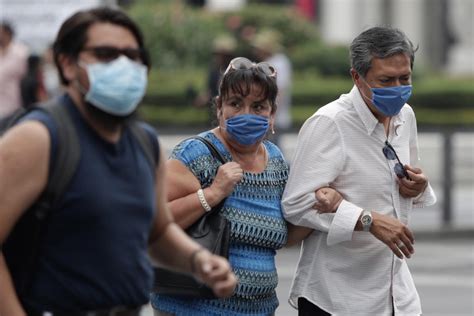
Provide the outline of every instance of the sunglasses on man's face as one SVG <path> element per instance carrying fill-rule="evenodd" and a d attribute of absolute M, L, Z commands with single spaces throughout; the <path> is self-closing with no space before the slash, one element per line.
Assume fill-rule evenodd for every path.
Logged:
<path fill-rule="evenodd" d="M 398 178 L 402 178 L 404 177 L 409 180 L 410 180 L 410 178 L 406 170 L 400 160 L 395 150 L 391 144 L 387 141 L 385 141 L 385 145 L 382 150 L 386 159 L 391 160 L 397 160 L 397 162 L 394 167 L 395 174 L 396 174 Z"/>
<path fill-rule="evenodd" d="M 230 72 L 231 71 L 242 70 L 246 70 L 250 69 L 255 68 L 262 73 L 270 77 L 276 77 L 276 70 L 269 64 L 265 62 L 255 63 L 246 58 L 242 57 L 237 57 L 230 61 L 229 65 L 224 73 L 224 75 Z"/>
<path fill-rule="evenodd" d="M 91 52 L 97 59 L 103 62 L 109 62 L 117 58 L 122 55 L 123 55 L 132 60 L 139 62 L 143 62 L 143 57 L 144 53 L 142 49 L 136 48 L 128 48 L 120 49 L 115 47 L 107 46 L 97 46 L 93 47 L 87 47 L 82 50 Z"/>

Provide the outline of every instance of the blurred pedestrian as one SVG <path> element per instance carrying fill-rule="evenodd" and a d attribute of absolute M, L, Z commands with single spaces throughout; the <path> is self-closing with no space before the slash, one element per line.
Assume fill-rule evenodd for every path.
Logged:
<path fill-rule="evenodd" d="M 66 94 L 55 101 L 57 107 L 64 109 L 78 140 L 80 159 L 64 194 L 57 199 L 48 214 L 46 231 L 40 236 L 37 262 L 33 267 L 26 291 L 16 293 L 24 276 L 9 272 L 18 271 L 17 266 L 8 265 L 10 256 L 21 250 L 10 244 L 8 237 L 21 218 L 28 215 L 27 209 L 32 206 L 45 189 L 51 167 L 59 162 L 55 154 L 60 150 L 59 122 L 46 112 L 37 110 L 30 112 L 22 122 L 8 130 L 0 140 L 0 246 L 0 315 L 115 315 L 138 316 L 142 305 L 148 302 L 153 280 L 153 269 L 147 253 L 166 266 L 193 275 L 211 287 L 217 296 L 224 297 L 232 294 L 236 281 L 227 261 L 203 249 L 188 237 L 173 221 L 166 204 L 165 171 L 156 133 L 150 126 L 134 121 L 133 115 L 146 90 L 149 61 L 141 32 L 136 24 L 121 10 L 110 8 L 97 8 L 75 13 L 62 24 L 54 44 L 54 56 L 62 82 L 66 87 Z M 22 239 L 33 239 L 27 229 Z M 139 138 L 132 128 L 139 129 L 144 136 Z M 154 163 L 147 156 L 155 156 Z"/>
<path fill-rule="evenodd" d="M 279 145 L 280 136 L 290 130 L 292 123 L 291 109 L 292 95 L 292 65 L 290 60 L 286 55 L 283 50 L 281 34 L 275 30 L 267 29 L 268 30 L 263 30 L 256 34 L 251 43 L 258 61 L 264 61 L 274 66 L 278 75 L 277 78 L 277 82 L 279 91 L 276 102 L 278 106 L 278 110 L 275 116 L 275 127 L 270 138 L 275 144 Z"/>
<path fill-rule="evenodd" d="M 22 106 L 26 108 L 38 102 L 46 101 L 48 97 L 44 84 L 43 75 L 42 61 L 40 56 L 33 54 L 28 57 L 27 67 L 27 71 L 25 75 L 22 79 L 20 83 L 20 87 L 22 102 Z"/>
<path fill-rule="evenodd" d="M 194 104 L 198 107 L 206 107 L 209 113 L 209 127 L 213 126 L 216 120 L 214 109 L 212 107 L 212 98 L 218 94 L 218 90 L 219 82 L 222 76 L 222 75 L 230 61 L 235 57 L 235 52 L 237 48 L 237 41 L 230 35 L 220 35 L 214 39 L 212 47 L 212 58 L 208 68 L 207 79 L 205 90 L 196 97 Z"/>
<path fill-rule="evenodd" d="M 299 315 L 417 315 L 422 313 L 419 297 L 405 259 L 414 255 L 414 236 L 408 225 L 410 215 L 414 209 L 435 204 L 436 198 L 426 176 L 419 167 L 416 119 L 412 108 L 406 103 L 412 92 L 412 74 L 415 51 L 413 44 L 402 31 L 388 27 L 373 27 L 359 34 L 350 45 L 351 73 L 354 86 L 350 92 L 320 109 L 304 123 L 299 134 L 296 151 L 283 199 L 285 218 L 294 224 L 313 228 L 317 231 L 305 239 L 290 295 L 290 304 L 299 309 Z M 344 199 L 334 214 L 313 215 L 314 190 L 329 185 L 342 194 Z"/>
<path fill-rule="evenodd" d="M 0 119 L 8 116 L 11 114 L 22 105 L 20 89 L 20 81 L 25 74 L 27 69 L 27 59 L 29 55 L 28 48 L 23 44 L 14 40 L 14 30 L 11 24 L 5 21 L 0 21 Z"/>
<path fill-rule="evenodd" d="M 281 198 L 288 174 L 288 166 L 279 148 L 264 138 L 268 130 L 272 127 L 277 109 L 276 98 L 278 92 L 275 69 L 267 63 L 256 64 L 245 58 L 239 56 L 230 62 L 219 86 L 219 93 L 215 100 L 217 113 L 218 126 L 199 135 L 210 141 L 228 162 L 220 166 L 203 143 L 195 139 L 185 140 L 175 147 L 167 164 L 168 203 L 178 224 L 183 228 L 187 228 L 212 208 L 225 199 L 221 212 L 231 223 L 229 260 L 239 281 L 233 297 L 223 299 L 199 299 L 183 296 L 171 296 L 152 294 L 151 301 L 157 315 L 273 315 L 278 305 L 278 301 L 275 290 L 278 280 L 275 264 L 275 251 L 288 243 L 296 243 L 306 236 L 311 230 L 303 227 L 287 226 L 281 212 Z M 320 212 L 333 211 L 340 199 L 336 191 L 329 189 L 320 189 L 317 194 L 322 198 L 318 206 Z"/>
<path fill-rule="evenodd" d="M 58 72 L 54 63 L 54 59 L 53 50 L 52 46 L 50 46 L 42 53 L 42 69 L 44 86 L 47 94 L 49 98 L 52 98 L 60 95 L 63 93 L 60 81 Z"/>

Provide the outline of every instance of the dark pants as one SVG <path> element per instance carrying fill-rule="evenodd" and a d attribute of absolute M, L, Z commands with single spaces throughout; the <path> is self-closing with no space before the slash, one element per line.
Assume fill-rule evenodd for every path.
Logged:
<path fill-rule="evenodd" d="M 310 302 L 306 299 L 302 297 L 301 297 L 299 298 L 298 299 L 298 316 L 328 316 L 332 315 L 328 313 L 321 309 L 317 306 Z"/>

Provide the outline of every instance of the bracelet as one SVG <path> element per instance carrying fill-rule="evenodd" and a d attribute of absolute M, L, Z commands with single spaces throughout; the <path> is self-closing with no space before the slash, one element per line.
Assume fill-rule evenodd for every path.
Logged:
<path fill-rule="evenodd" d="M 190 256 L 190 263 L 191 273 L 193 273 L 193 275 L 196 271 L 195 263 L 195 259 L 198 253 L 205 250 L 205 248 L 201 247 L 195 250 L 194 250 Z"/>
<path fill-rule="evenodd" d="M 211 207 L 208 203 L 205 198 L 204 193 L 202 189 L 199 189 L 197 192 L 198 198 L 201 205 L 205 211 L 206 212 L 210 212 L 212 208 Z"/>

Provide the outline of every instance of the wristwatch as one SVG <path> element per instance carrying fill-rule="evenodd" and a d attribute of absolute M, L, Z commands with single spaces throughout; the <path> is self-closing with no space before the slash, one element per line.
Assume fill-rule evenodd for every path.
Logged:
<path fill-rule="evenodd" d="M 368 232 L 369 232 L 372 224 L 373 219 L 372 218 L 371 212 L 366 210 L 363 210 L 362 213 L 360 220 L 363 227 L 363 231 Z"/>

